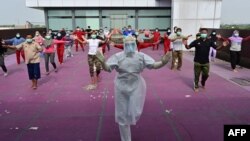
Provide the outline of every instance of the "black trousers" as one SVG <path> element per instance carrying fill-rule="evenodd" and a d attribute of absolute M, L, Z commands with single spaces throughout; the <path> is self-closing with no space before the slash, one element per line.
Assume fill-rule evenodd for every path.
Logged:
<path fill-rule="evenodd" d="M 7 73 L 7 69 L 4 62 L 4 56 L 0 54 L 0 65 L 2 69 L 5 73 Z"/>
<path fill-rule="evenodd" d="M 239 65 L 241 56 L 240 53 L 240 51 L 230 51 L 230 60 L 232 69 L 235 69 L 237 64 L 238 65 Z"/>

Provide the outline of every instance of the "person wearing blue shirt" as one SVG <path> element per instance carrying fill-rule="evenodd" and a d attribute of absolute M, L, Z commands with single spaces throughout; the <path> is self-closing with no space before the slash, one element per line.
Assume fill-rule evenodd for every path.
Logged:
<path fill-rule="evenodd" d="M 13 39 L 4 40 L 5 43 L 10 44 L 14 46 L 18 45 L 26 41 L 25 40 L 24 38 L 20 36 L 20 33 L 18 33 L 17 32 L 16 37 L 12 38 Z M 16 58 L 17 64 L 20 64 L 21 59 L 20 61 L 20 56 L 22 56 L 23 60 L 25 60 L 24 51 L 22 50 L 16 50 Z"/>
<path fill-rule="evenodd" d="M 124 36 L 135 35 L 135 32 L 130 25 L 129 25 L 127 29 L 123 31 L 123 34 Z"/>

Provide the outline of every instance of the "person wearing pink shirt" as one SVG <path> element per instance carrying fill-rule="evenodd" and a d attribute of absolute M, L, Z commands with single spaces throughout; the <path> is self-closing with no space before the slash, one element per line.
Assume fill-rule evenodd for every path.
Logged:
<path fill-rule="evenodd" d="M 45 61 L 46 75 L 49 75 L 50 71 L 49 73 L 49 60 L 52 65 L 56 73 L 58 71 L 55 61 L 55 45 L 58 44 L 63 44 L 68 41 L 66 41 L 54 39 L 53 40 L 51 36 L 48 32 L 46 36 L 45 37 L 45 41 L 44 39 L 43 45 L 44 49 L 43 49 Z"/>
<path fill-rule="evenodd" d="M 36 31 L 35 34 L 34 38 L 33 39 L 34 41 L 40 45 L 42 45 L 45 39 L 43 38 L 39 32 L 40 31 Z"/>

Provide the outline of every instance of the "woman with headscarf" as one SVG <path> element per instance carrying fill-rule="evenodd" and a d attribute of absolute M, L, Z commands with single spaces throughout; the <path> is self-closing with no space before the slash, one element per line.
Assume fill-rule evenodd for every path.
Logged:
<path fill-rule="evenodd" d="M 44 47 L 43 50 L 44 54 L 45 62 L 46 75 L 49 75 L 50 71 L 49 70 L 49 60 L 55 70 L 56 73 L 58 71 L 55 61 L 55 44 L 63 44 L 68 42 L 66 41 L 61 40 L 53 39 L 50 33 L 47 33 L 45 37 L 45 39 L 42 45 Z"/>
<path fill-rule="evenodd" d="M 240 54 L 242 46 L 242 42 L 247 41 L 249 41 L 250 40 L 250 36 L 249 36 L 245 38 L 240 37 L 239 35 L 239 31 L 238 30 L 234 30 L 236 31 L 233 31 L 233 35 L 227 39 L 224 38 L 222 39 L 227 41 L 227 44 L 230 44 L 230 59 L 232 70 L 235 72 L 239 72 L 236 70 L 236 66 L 240 64 L 240 60 L 241 56 Z"/>
<path fill-rule="evenodd" d="M 35 35 L 33 39 L 34 41 L 40 45 L 42 45 L 42 44 L 44 40 L 44 39 L 41 35 L 39 31 L 37 31 L 36 30 Z"/>
<path fill-rule="evenodd" d="M 152 69 L 158 69 L 162 67 L 167 63 L 170 58 L 170 54 L 169 53 L 163 56 L 160 62 L 155 62 L 153 58 L 143 53 L 137 51 L 136 38 L 129 36 L 124 38 L 124 50 L 113 55 L 106 61 L 103 55 L 98 51 L 97 56 L 101 62 L 104 70 L 110 72 L 115 69 L 118 72 L 114 82 L 115 86 L 115 119 L 119 126 L 121 141 L 131 141 L 131 134 L 130 125 L 135 125 L 139 119 L 141 115 L 143 110 L 146 93 L 146 86 L 145 81 L 141 75 L 141 73 L 145 68 Z"/>

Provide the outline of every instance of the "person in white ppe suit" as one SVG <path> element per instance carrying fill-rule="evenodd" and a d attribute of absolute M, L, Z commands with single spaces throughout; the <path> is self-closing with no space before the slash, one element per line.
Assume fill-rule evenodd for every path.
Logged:
<path fill-rule="evenodd" d="M 131 134 L 130 125 L 135 125 L 139 119 L 141 115 L 143 110 L 146 93 L 146 85 L 144 80 L 140 73 L 142 72 L 144 68 L 153 69 L 158 69 L 164 66 L 169 61 L 170 57 L 169 53 L 165 54 L 159 62 L 155 62 L 153 58 L 141 52 L 137 52 L 136 38 L 129 36 L 124 38 L 124 51 L 117 53 L 112 56 L 106 61 L 103 55 L 99 52 L 97 53 L 97 57 L 101 62 L 104 70 L 110 72 L 114 69 L 118 72 L 114 82 L 115 84 L 115 119 L 119 126 L 121 141 L 131 141 Z"/>

